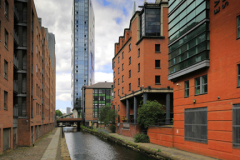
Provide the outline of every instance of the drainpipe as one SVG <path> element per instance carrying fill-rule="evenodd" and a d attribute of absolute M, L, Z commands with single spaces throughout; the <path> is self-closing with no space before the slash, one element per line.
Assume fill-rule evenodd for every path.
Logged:
<path fill-rule="evenodd" d="M 34 100 L 38 100 L 34 98 L 33 101 L 33 148 L 34 146 L 34 139 L 35 139 L 34 135 L 35 131 L 34 120 Z"/>

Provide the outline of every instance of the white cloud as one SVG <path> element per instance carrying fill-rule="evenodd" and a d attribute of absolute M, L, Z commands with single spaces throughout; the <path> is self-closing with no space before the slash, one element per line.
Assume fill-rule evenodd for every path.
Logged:
<path fill-rule="evenodd" d="M 108 6 L 104 6 L 104 1 L 103 0 L 92 0 L 95 16 L 95 82 L 99 82 L 104 81 L 112 82 L 113 78 L 112 71 L 110 74 L 111 69 L 111 65 L 114 54 L 114 44 L 118 42 L 119 36 L 122 36 L 125 28 L 128 28 L 132 14 L 132 9 L 134 0 L 104 0 L 108 2 Z M 57 87 L 57 100 L 67 101 L 71 101 L 71 34 L 71 28 L 72 10 L 73 0 L 34 0 L 37 11 L 37 15 L 42 18 L 42 25 L 50 30 L 48 31 L 55 34 L 56 42 L 56 63 L 57 79 L 56 83 Z M 143 0 L 136 0 L 136 6 L 143 5 Z M 147 0 L 147 2 L 155 2 L 155 0 Z M 57 106 L 57 108 L 61 108 L 63 106 Z M 120 20 L 118 24 L 116 19 Z"/>
<path fill-rule="evenodd" d="M 63 114 L 66 113 L 66 110 L 62 109 L 59 109 Z"/>
<path fill-rule="evenodd" d="M 97 72 L 95 74 L 95 79 L 96 79 L 95 83 L 107 81 L 108 82 L 113 82 L 113 74 L 111 73 Z"/>

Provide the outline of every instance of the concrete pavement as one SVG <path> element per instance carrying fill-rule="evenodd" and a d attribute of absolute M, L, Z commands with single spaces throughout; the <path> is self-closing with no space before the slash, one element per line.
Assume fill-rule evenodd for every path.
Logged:
<path fill-rule="evenodd" d="M 162 146 L 150 143 L 135 143 L 133 138 L 121 135 L 114 133 L 109 134 L 109 135 L 122 140 L 131 142 L 132 143 L 148 148 L 157 150 L 160 149 L 161 151 L 162 152 L 177 158 L 177 159 L 188 160 L 216 160 L 216 159 L 209 157 L 184 151 L 173 148 L 167 147 Z"/>
<path fill-rule="evenodd" d="M 60 128 L 57 128 L 57 129 L 54 135 L 49 135 L 49 137 L 47 137 L 52 139 L 46 150 L 43 155 L 41 159 L 42 160 L 55 160 L 57 156 L 57 152 L 59 147 L 59 142 L 60 132 Z"/>

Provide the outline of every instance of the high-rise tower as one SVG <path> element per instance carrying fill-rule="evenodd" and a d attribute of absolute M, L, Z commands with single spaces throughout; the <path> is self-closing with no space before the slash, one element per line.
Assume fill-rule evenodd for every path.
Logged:
<path fill-rule="evenodd" d="M 95 32 L 94 23 L 95 21 L 93 8 L 91 0 L 73 0 L 72 21 L 72 41 L 71 70 L 72 73 L 71 78 L 71 82 L 72 94 L 71 92 L 72 100 L 72 107 L 77 110 L 80 116 L 81 109 L 82 103 L 82 93 L 81 89 L 83 85 L 90 85 L 94 83 L 94 77 L 95 47 Z"/>

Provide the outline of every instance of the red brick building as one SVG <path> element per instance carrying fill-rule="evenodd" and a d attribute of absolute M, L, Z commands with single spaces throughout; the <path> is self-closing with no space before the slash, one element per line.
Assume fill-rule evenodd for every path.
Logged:
<path fill-rule="evenodd" d="M 33 0 L 25 1 L 1 0 L 0 4 L 4 6 L 4 10 L 2 14 L 0 14 L 1 35 L 5 35 L 2 41 L 0 59 L 0 72 L 2 76 L 0 78 L 1 81 L 0 86 L 0 100 L 0 153 L 17 145 L 20 146 L 30 146 L 33 141 L 37 139 L 49 131 L 54 127 L 55 117 L 55 77 L 56 73 L 55 44 L 55 39 L 53 34 L 49 33 L 47 29 L 41 26 L 41 19 L 38 18 Z"/>
<path fill-rule="evenodd" d="M 197 0 L 199 1 L 177 1 L 169 0 L 169 79 L 174 83 L 173 87 L 174 91 L 174 147 L 180 149 L 222 159 L 240 159 L 240 64 L 240 1 L 232 0 L 220 1 Z"/>
<path fill-rule="evenodd" d="M 168 125 L 171 122 L 173 114 L 172 113 L 172 92 L 173 94 L 172 83 L 168 79 L 168 35 L 168 5 L 167 1 L 156 1 L 156 3 L 145 3 L 141 10 L 134 12 L 130 22 L 130 27 L 124 30 L 124 35 L 119 37 L 119 42 L 115 44 L 115 54 L 112 61 L 114 74 L 114 99 L 112 103 L 114 108 L 119 112 L 117 133 L 132 137 L 132 136 L 141 130 L 137 124 L 137 110 L 142 100 L 144 104 L 148 100 L 156 100 L 166 106 L 166 121 L 164 120 Z"/>

